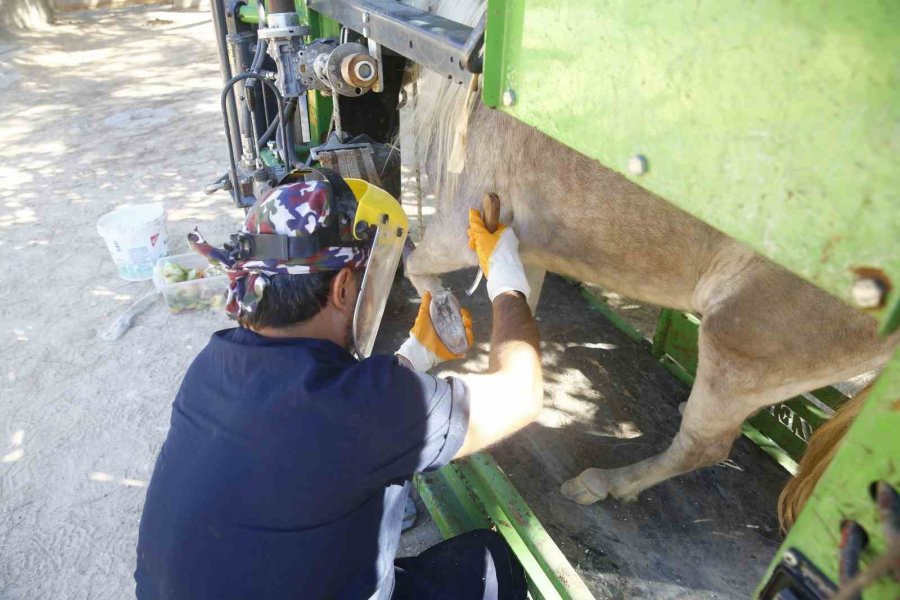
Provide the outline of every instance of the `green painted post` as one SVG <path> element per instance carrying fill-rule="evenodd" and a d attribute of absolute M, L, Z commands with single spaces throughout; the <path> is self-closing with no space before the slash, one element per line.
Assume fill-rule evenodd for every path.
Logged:
<path fill-rule="evenodd" d="M 585 600 L 593 598 L 588 589 L 506 476 L 489 455 L 480 453 L 456 461 L 436 472 L 416 476 L 415 485 L 443 536 L 450 537 L 478 528 L 492 528 L 504 537 L 522 564 L 528 578 L 531 597 L 535 599 L 558 599 Z"/>
<path fill-rule="evenodd" d="M 308 95 L 310 130 L 310 137 L 314 145 L 324 142 L 330 125 L 333 107 L 332 99 L 318 91 L 310 91 Z M 339 23 L 307 8 L 304 0 L 294 0 L 302 20 L 308 23 L 310 27 L 310 40 L 321 38 L 339 38 L 341 27 Z"/>
<path fill-rule="evenodd" d="M 838 554 L 841 541 L 840 525 L 844 519 L 856 520 L 866 531 L 870 542 L 862 554 L 862 571 L 886 551 L 885 526 L 870 495 L 870 485 L 876 481 L 885 481 L 900 491 L 900 401 L 900 350 L 898 350 L 875 384 L 866 403 L 842 442 L 829 467 L 820 480 L 808 502 L 773 560 L 764 582 L 768 580 L 786 550 L 797 548 L 834 582 L 838 581 Z M 900 596 L 900 584 L 888 574 L 874 582 L 864 593 L 865 600 L 894 600 Z"/>

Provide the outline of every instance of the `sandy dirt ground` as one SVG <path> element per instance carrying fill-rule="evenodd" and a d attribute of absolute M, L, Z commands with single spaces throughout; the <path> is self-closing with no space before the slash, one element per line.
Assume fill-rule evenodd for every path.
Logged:
<path fill-rule="evenodd" d="M 154 202 L 165 204 L 171 253 L 187 252 L 185 234 L 197 226 L 211 239 L 221 240 L 240 223 L 242 212 L 232 208 L 227 195 L 204 196 L 202 187 L 224 171 L 226 156 L 218 98 L 221 82 L 209 15 L 150 8 L 68 15 L 48 31 L 0 40 L 0 279 L 0 598 L 132 598 L 136 535 L 147 482 L 168 426 L 171 402 L 186 368 L 214 330 L 231 325 L 222 313 L 210 311 L 170 314 L 160 299 L 122 339 L 108 344 L 97 337 L 130 303 L 152 289 L 152 283 L 130 283 L 119 279 L 95 224 L 99 216 L 122 204 Z M 403 550 L 415 553 L 440 538 L 427 524 L 410 535 Z"/>
<path fill-rule="evenodd" d="M 207 14 L 151 8 L 69 15 L 48 31 L 0 41 L 0 341 L 0 598 L 115 599 L 132 597 L 137 528 L 148 479 L 168 426 L 171 403 L 185 369 L 213 331 L 231 325 L 221 312 L 170 313 L 161 301 L 152 306 L 123 338 L 110 344 L 97 338 L 112 320 L 153 285 L 121 281 L 95 228 L 99 216 L 124 203 L 160 202 L 167 209 L 171 253 L 187 252 L 185 235 L 196 226 L 217 242 L 237 228 L 242 216 L 225 195 L 204 196 L 203 186 L 225 171 L 226 151 L 218 100 L 221 83 L 211 26 Z M 539 424 L 494 450 L 498 460 L 592 589 L 601 597 L 747 597 L 777 544 L 772 507 L 783 477 L 749 442 L 739 442 L 732 463 L 663 484 L 637 504 L 606 503 L 579 508 L 557 495 L 558 483 L 587 466 L 623 464 L 664 448 L 678 424 L 677 405 L 688 393 L 645 352 L 589 310 L 572 284 L 550 277 L 538 313 L 547 357 L 548 407 Z M 416 311 L 412 288 L 405 281 L 392 295 L 377 349 L 392 351 L 404 338 Z M 479 352 L 449 369 L 483 369 L 489 321 L 486 297 L 473 301 Z M 421 523 L 404 540 L 403 553 L 417 553 L 440 538 L 424 514 Z M 621 300 L 622 307 L 651 331 L 655 313 Z M 466 288 L 471 272 L 451 278 L 455 289 Z M 410 185 L 403 196 L 410 213 L 415 215 Z"/>
<path fill-rule="evenodd" d="M 0 49 L 0 166 L 0 395 L 0 595 L 4 598 L 132 598 L 137 523 L 156 454 L 167 430 L 171 402 L 185 368 L 213 330 L 228 325 L 224 316 L 214 311 L 172 316 L 161 302 L 156 303 L 122 339 L 113 343 L 99 341 L 98 332 L 135 299 L 152 289 L 152 284 L 120 281 L 95 225 L 98 217 L 121 204 L 159 202 L 166 205 L 172 252 L 186 252 L 185 234 L 197 225 L 218 239 L 240 218 L 222 197 L 204 197 L 201 185 L 223 170 L 224 140 L 216 101 L 220 82 L 210 22 L 205 14 L 142 9 L 70 16 L 48 31 L 7 41 Z"/>

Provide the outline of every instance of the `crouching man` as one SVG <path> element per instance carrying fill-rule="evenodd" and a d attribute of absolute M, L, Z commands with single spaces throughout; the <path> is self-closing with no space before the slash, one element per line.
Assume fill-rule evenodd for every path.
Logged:
<path fill-rule="evenodd" d="M 429 317 L 429 296 L 424 298 L 410 336 L 396 353 L 357 360 L 351 353 L 354 313 L 368 252 L 339 231 L 325 232 L 337 220 L 336 210 L 347 210 L 347 203 L 334 202 L 335 189 L 345 183 L 331 175 L 328 180 L 297 182 L 277 188 L 250 209 L 242 232 L 256 237 L 258 255 L 270 236 L 296 238 L 263 256 L 210 247 L 195 231 L 190 237 L 192 248 L 227 265 L 231 284 L 227 309 L 241 326 L 216 332 L 188 370 L 174 402 L 170 428 L 150 481 L 140 526 L 136 568 L 137 597 L 143 600 L 306 599 L 518 599 L 527 596 L 522 568 L 500 535 L 484 529 L 439 543 L 416 558 L 395 559 L 411 477 L 492 445 L 533 421 L 543 406 L 538 332 L 525 299 L 528 290 L 512 229 L 489 233 L 474 210 L 470 216 L 470 245 L 478 254 L 494 309 L 489 372 L 441 379 L 424 373 L 443 359 L 455 358 L 437 337 Z"/>

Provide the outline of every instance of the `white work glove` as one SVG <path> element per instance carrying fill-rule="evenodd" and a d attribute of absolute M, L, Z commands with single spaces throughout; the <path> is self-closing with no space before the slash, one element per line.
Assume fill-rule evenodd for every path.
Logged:
<path fill-rule="evenodd" d="M 492 302 L 498 294 L 509 291 L 517 291 L 528 297 L 530 290 L 518 252 L 518 238 L 513 230 L 501 224 L 494 233 L 490 233 L 485 226 L 480 212 L 470 208 L 468 236 L 470 248 L 476 251 L 481 268 L 487 280 L 487 291 Z"/>
<path fill-rule="evenodd" d="M 430 315 L 431 294 L 427 291 L 423 296 L 416 320 L 410 332 L 410 336 L 401 346 L 395 354 L 404 357 L 415 370 L 422 372 L 428 371 L 439 363 L 448 360 L 462 358 L 462 354 L 457 355 L 449 351 L 437 334 L 433 326 Z M 470 312 L 465 309 L 461 309 L 462 318 L 470 348 L 474 339 Z"/>

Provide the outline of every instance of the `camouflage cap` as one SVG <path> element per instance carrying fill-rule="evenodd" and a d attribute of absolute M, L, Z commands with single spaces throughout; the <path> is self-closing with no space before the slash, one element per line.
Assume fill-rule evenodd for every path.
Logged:
<path fill-rule="evenodd" d="M 369 252 L 368 246 L 326 246 L 307 258 L 282 261 L 276 260 L 240 259 L 234 248 L 216 248 L 207 243 L 196 229 L 188 235 L 189 246 L 212 262 L 225 265 L 230 282 L 225 311 L 233 318 L 254 311 L 269 281 L 269 276 L 280 274 L 307 274 L 312 272 L 333 271 L 346 267 L 355 269 L 365 267 Z M 241 231 L 247 234 L 279 235 L 291 237 L 310 237 L 324 230 L 328 224 L 331 208 L 331 187 L 325 180 L 295 182 L 275 188 L 250 208 Z"/>

